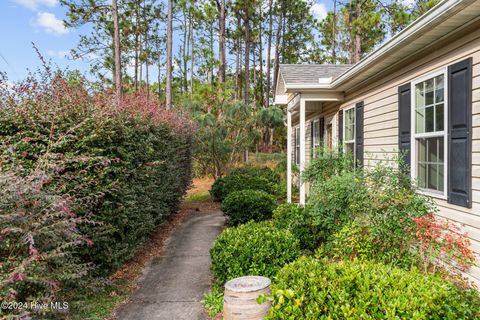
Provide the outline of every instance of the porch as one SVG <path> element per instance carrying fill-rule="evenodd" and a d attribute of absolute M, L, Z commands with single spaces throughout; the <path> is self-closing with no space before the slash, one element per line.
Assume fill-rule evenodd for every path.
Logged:
<path fill-rule="evenodd" d="M 322 92 L 308 92 L 296 93 L 292 95 L 287 103 L 287 198 L 288 202 L 292 202 L 292 193 L 293 185 L 298 183 L 299 189 L 299 204 L 305 204 L 308 191 L 308 186 L 302 177 L 304 172 L 308 165 L 310 159 L 315 157 L 315 148 L 326 146 L 331 148 L 337 145 L 338 137 L 338 112 L 339 104 L 343 99 L 343 93 L 324 91 Z M 293 166 L 298 166 L 299 172 L 299 176 L 298 181 L 294 181 Z"/>

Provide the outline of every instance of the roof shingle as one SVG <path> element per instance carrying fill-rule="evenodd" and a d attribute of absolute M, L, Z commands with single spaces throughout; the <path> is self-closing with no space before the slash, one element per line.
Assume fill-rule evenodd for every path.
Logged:
<path fill-rule="evenodd" d="M 339 76 L 345 72 L 353 66 L 349 64 L 336 65 L 332 64 L 280 64 L 280 71 L 284 80 L 286 85 L 291 84 L 319 84 L 319 78 L 327 78 L 332 77 L 332 80 Z"/>

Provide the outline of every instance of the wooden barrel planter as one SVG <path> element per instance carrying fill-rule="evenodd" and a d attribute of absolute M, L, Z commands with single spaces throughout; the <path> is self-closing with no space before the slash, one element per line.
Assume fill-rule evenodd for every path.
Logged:
<path fill-rule="evenodd" d="M 259 320 L 264 318 L 267 314 L 271 306 L 271 302 L 269 301 L 260 304 L 255 300 L 261 295 L 270 294 L 270 284 L 271 282 L 269 278 L 258 276 L 245 276 L 228 281 L 225 285 L 224 300 L 224 308 L 223 315 L 225 320 Z"/>

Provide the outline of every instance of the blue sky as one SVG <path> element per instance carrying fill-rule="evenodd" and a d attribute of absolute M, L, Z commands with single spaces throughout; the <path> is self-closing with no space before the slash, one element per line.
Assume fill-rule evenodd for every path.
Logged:
<path fill-rule="evenodd" d="M 79 29 L 68 29 L 63 26 L 62 21 L 65 17 L 65 9 L 59 4 L 58 0 L 0 0 L 0 47 L 0 70 L 7 72 L 8 76 L 11 81 L 19 80 L 25 77 L 29 70 L 34 70 L 40 66 L 40 62 L 32 47 L 32 41 L 36 44 L 43 56 L 62 68 L 78 69 L 86 74 L 89 69 L 88 62 L 72 60 L 67 57 L 70 49 L 76 47 L 80 34 L 89 33 L 90 27 L 86 26 Z M 318 18 L 322 18 L 331 7 L 331 0 L 321 1 L 317 0 L 312 9 L 312 13 Z"/>

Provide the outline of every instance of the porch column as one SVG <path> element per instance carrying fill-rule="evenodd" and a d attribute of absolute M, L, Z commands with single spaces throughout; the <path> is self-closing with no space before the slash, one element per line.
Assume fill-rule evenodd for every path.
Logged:
<path fill-rule="evenodd" d="M 290 203 L 292 202 L 292 141 L 292 112 L 288 110 L 287 111 L 287 202 Z"/>
<path fill-rule="evenodd" d="M 300 99 L 300 156 L 300 204 L 303 205 L 305 204 L 306 196 L 305 188 L 305 184 L 302 177 L 305 167 L 305 156 L 306 152 L 305 151 L 306 143 L 305 112 L 305 108 L 306 102 L 304 99 Z"/>

